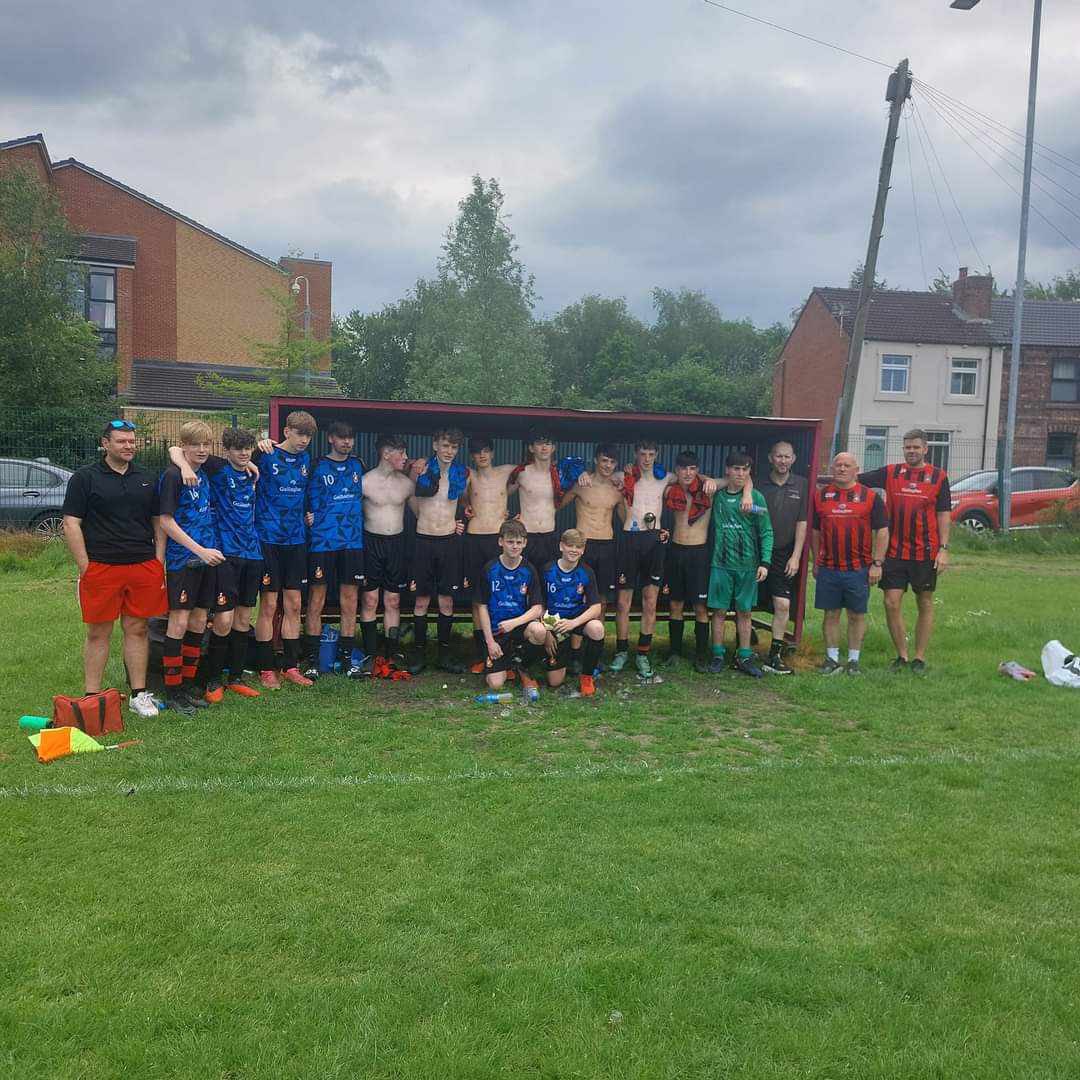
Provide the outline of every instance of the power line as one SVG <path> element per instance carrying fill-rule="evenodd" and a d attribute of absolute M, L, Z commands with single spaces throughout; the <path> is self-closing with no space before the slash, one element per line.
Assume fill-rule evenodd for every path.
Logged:
<path fill-rule="evenodd" d="M 968 238 L 980 266 L 988 266 L 983 258 L 974 239 L 973 234 L 960 207 L 936 149 L 925 121 L 918 109 L 916 101 L 912 97 L 911 106 L 917 127 L 921 127 L 927 143 L 936 162 L 944 184 Z"/>
<path fill-rule="evenodd" d="M 1021 192 L 994 167 L 992 163 L 970 142 L 966 136 L 953 125 L 952 121 L 942 114 L 938 112 L 931 99 L 925 98 L 932 110 L 983 163 L 996 176 L 1015 194 L 1019 197 Z M 1030 209 L 1063 239 L 1071 246 L 1080 251 L 1080 246 L 1032 203 Z"/>
<path fill-rule="evenodd" d="M 1042 184 L 1032 179 L 1033 186 L 1043 193 L 1049 200 L 1080 222 L 1080 214 L 1059 199 Z M 989 141 L 997 146 L 1001 145 L 981 130 L 966 122 L 960 117 L 953 113 L 952 118 L 963 126 L 973 135 L 983 141 L 984 145 Z M 1003 155 L 998 154 L 1003 163 L 1016 172 L 1022 175 L 1023 169 L 1006 159 Z M 935 103 L 929 98 L 924 98 L 929 103 L 933 109 Z M 1070 191 L 1065 189 L 1072 196 L 1080 199 L 1080 196 Z M 1046 176 L 1039 170 L 1035 170 L 1041 176 Z M 945 112 L 938 112 L 938 116 L 944 116 Z"/>
<path fill-rule="evenodd" d="M 1021 142 L 1026 144 L 1026 135 L 993 118 L 934 86 L 918 78 L 913 76 L 913 82 L 925 91 L 935 94 L 957 107 L 971 113 L 994 126 L 1013 136 Z M 1033 146 L 1037 153 L 1041 152 L 1046 156 L 1056 157 L 1080 168 L 1080 162 L 1057 151 L 1045 144 L 1033 140 Z M 1074 173 L 1063 165 L 1059 165 L 1062 169 L 1080 177 L 1080 173 Z"/>
<path fill-rule="evenodd" d="M 882 67 L 892 70 L 896 65 L 851 50 L 831 42 L 802 33 L 784 25 L 761 18 L 719 2 L 715 0 L 703 0 L 704 3 L 724 11 L 813 43 Z"/>
<path fill-rule="evenodd" d="M 957 245 L 945 213 L 936 182 L 929 160 L 923 140 L 917 124 L 915 124 L 915 131 L 934 195 L 945 230 L 953 250 L 957 266 L 960 266 L 961 259 Z M 913 110 L 909 108 L 908 117 Z"/>
<path fill-rule="evenodd" d="M 929 281 L 926 269 L 920 223 L 917 204 L 914 172 L 912 168 L 910 126 L 910 110 L 905 110 L 904 115 L 906 133 L 905 144 L 909 169 L 909 176 L 911 188 L 914 220 L 923 281 L 929 286 Z"/>

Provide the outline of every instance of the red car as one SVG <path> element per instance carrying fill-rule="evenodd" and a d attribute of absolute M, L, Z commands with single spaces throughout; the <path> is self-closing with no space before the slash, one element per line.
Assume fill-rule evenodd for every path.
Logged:
<path fill-rule="evenodd" d="M 1029 527 L 1051 521 L 1057 504 L 1062 503 L 1073 512 L 1080 512 L 1080 480 L 1068 471 L 1047 467 L 1017 467 L 1012 470 L 1012 502 L 1011 527 Z M 998 475 L 996 471 L 988 470 L 973 473 L 951 485 L 952 503 L 952 521 L 977 531 L 999 528 Z"/>

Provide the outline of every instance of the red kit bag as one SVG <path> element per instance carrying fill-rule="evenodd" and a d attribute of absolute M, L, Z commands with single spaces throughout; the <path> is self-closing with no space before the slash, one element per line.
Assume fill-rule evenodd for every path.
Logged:
<path fill-rule="evenodd" d="M 81 697 L 59 695 L 53 696 L 53 727 L 68 726 L 76 727 L 94 737 L 113 732 L 122 732 L 124 728 L 121 709 L 122 696 L 117 689 L 107 689 L 99 692 Z"/>

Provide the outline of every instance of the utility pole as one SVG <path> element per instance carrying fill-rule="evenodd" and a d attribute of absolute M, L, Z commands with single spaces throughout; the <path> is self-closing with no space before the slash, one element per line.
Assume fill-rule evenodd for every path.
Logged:
<path fill-rule="evenodd" d="M 843 387 L 834 430 L 834 453 L 847 448 L 853 404 L 866 326 L 876 273 L 876 264 L 883 230 L 887 197 L 890 188 L 894 151 L 903 104 L 910 97 L 911 79 L 909 72 L 909 61 L 905 58 L 888 78 L 886 99 L 890 104 L 888 124 L 883 150 L 876 198 L 855 319 L 851 334 L 848 358 L 844 373 Z"/>
<path fill-rule="evenodd" d="M 1014 290 L 1014 303 L 1007 411 L 999 501 L 999 520 L 1002 531 L 1008 531 L 1011 521 L 1012 477 L 1013 454 L 1021 355 L 1023 306 L 1026 281 L 1026 258 L 1031 182 L 1042 7 L 1042 0 L 1035 0 L 1030 61 L 1028 105 L 1016 283 Z"/>

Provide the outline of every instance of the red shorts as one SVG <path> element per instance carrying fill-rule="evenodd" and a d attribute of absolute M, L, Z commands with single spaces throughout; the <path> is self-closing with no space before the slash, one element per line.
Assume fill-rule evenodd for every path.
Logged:
<path fill-rule="evenodd" d="M 137 564 L 115 565 L 90 561 L 86 571 L 79 580 L 78 592 L 83 622 L 87 624 L 113 622 L 122 614 L 142 618 L 165 615 L 169 609 L 163 566 L 156 558 Z"/>

